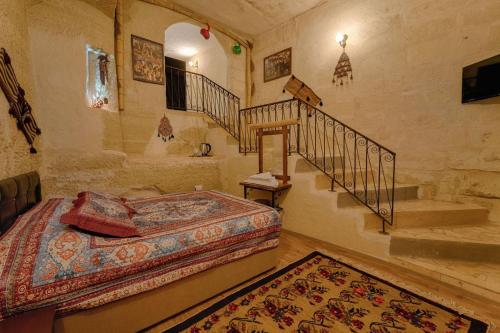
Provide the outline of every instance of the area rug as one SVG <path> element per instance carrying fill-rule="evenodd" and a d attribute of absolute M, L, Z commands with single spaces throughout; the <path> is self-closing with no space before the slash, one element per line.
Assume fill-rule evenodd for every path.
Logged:
<path fill-rule="evenodd" d="M 181 332 L 195 333 L 206 332 L 244 333 L 291 332 L 307 333 L 346 332 L 390 333 L 403 332 L 472 333 L 484 333 L 489 330 L 486 323 L 463 314 L 404 289 L 375 276 L 318 252 L 314 252 L 302 259 L 225 298 L 182 323 L 164 332 L 166 333 Z"/>

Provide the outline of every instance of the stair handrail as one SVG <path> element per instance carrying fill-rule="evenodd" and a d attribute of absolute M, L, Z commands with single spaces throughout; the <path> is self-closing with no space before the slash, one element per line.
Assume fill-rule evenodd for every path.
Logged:
<path fill-rule="evenodd" d="M 382 219 L 382 232 L 386 233 L 386 224 L 393 226 L 394 217 L 396 154 L 391 150 L 339 120 L 310 104 L 295 98 L 240 109 L 240 98 L 202 74 L 167 66 L 171 80 L 178 79 L 177 86 L 184 81 L 186 88 L 186 92 L 177 91 L 177 101 L 180 109 L 203 112 L 238 140 L 240 152 L 245 154 L 256 152 L 258 148 L 256 135 L 248 125 L 280 120 L 297 119 L 300 124 L 291 126 L 288 138 L 288 148 L 289 154 L 296 152 L 308 162 L 325 174 L 331 180 L 331 190 L 335 192 L 335 183 L 346 191 L 355 199 L 369 209 Z M 176 92 L 167 85 L 167 95 L 174 96 Z"/>
<path fill-rule="evenodd" d="M 382 221 L 382 232 L 386 234 L 386 224 L 393 226 L 394 217 L 396 153 L 327 113 L 306 102 L 293 98 L 285 100 L 245 108 L 240 110 L 240 152 L 245 153 L 257 152 L 256 136 L 247 126 L 252 123 L 294 118 L 299 120 L 299 125 L 291 126 L 289 138 L 289 151 L 298 153 L 308 162 L 324 173 L 331 181 L 331 190 L 335 192 L 335 183 L 349 193 L 358 201 L 380 217 Z M 339 158 L 340 166 L 336 165 L 337 156 Z M 318 157 L 318 148 L 320 153 Z"/>
<path fill-rule="evenodd" d="M 190 71 L 169 66 L 166 66 L 166 72 L 171 74 L 170 80 L 174 82 L 177 80 L 177 87 L 184 79 L 186 88 L 184 95 L 179 91 L 175 91 L 174 84 L 171 89 L 168 85 L 169 78 L 167 76 L 167 100 L 170 93 L 172 97 L 169 105 L 167 101 L 167 107 L 192 111 L 199 112 L 206 114 L 220 126 L 230 133 L 236 140 L 239 140 L 239 122 L 240 98 L 219 84 L 202 74 Z M 174 96 L 177 92 L 177 98 Z"/>

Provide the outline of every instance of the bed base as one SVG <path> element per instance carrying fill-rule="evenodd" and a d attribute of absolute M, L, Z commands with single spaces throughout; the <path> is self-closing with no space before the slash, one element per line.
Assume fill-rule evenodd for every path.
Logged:
<path fill-rule="evenodd" d="M 126 298 L 91 309 L 78 312 L 56 319 L 54 323 L 54 332 L 59 333 L 137 332 L 166 319 L 244 282 L 275 267 L 278 262 L 278 248 L 258 253 L 190 276 L 156 289 Z M 0 181 L 0 235 L 9 229 L 19 216 L 42 200 L 40 177 L 36 171 L 10 178 Z"/>
<path fill-rule="evenodd" d="M 278 262 L 278 249 L 276 248 L 245 257 L 227 264 L 210 269 L 190 276 L 156 289 L 100 306 L 92 309 L 81 311 L 55 320 L 54 333 L 121 332 L 136 332 L 152 326 L 187 309 L 242 283 L 277 266 Z"/>

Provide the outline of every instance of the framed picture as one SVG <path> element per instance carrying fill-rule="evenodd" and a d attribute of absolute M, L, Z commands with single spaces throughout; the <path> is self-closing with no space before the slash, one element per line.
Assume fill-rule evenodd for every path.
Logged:
<path fill-rule="evenodd" d="M 292 64 L 292 51 L 291 47 L 281 51 L 264 58 L 264 82 L 266 82 L 289 75 L 291 74 Z"/>
<path fill-rule="evenodd" d="M 157 84 L 164 85 L 164 50 L 162 44 L 133 35 L 131 37 L 132 62 L 133 78 L 135 80 Z"/>

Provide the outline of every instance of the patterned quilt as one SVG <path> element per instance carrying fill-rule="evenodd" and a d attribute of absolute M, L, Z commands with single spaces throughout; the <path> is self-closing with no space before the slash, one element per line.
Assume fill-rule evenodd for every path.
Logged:
<path fill-rule="evenodd" d="M 72 199 L 52 199 L 41 203 L 19 218 L 12 228 L 0 238 L 0 320 L 16 313 L 56 304 L 59 316 L 76 310 L 87 309 L 162 286 L 192 274 L 277 246 L 280 227 L 279 215 L 272 208 L 215 191 L 198 192 L 175 194 L 127 202 L 137 213 L 133 219 L 142 236 L 129 238 L 104 237 L 94 234 L 82 232 L 70 226 L 59 223 L 60 217 L 72 207 Z"/>

